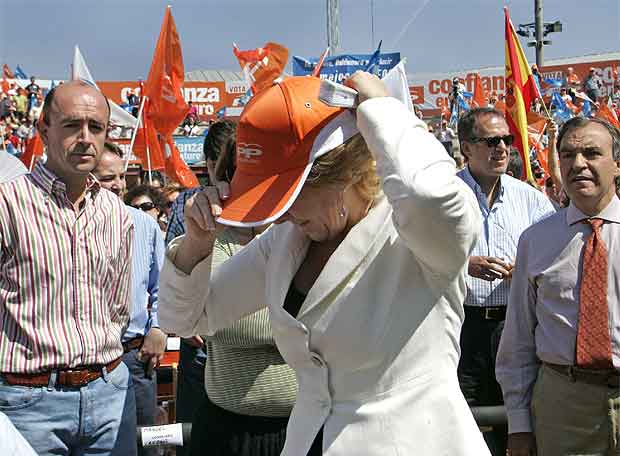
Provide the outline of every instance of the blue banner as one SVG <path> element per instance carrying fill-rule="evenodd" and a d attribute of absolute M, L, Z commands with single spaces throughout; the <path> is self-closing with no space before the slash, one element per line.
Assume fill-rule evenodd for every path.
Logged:
<path fill-rule="evenodd" d="M 182 157 L 187 164 L 191 166 L 204 161 L 205 159 L 203 151 L 204 136 L 193 136 L 189 137 L 181 136 L 174 136 L 173 139 Z"/>
<path fill-rule="evenodd" d="M 373 63 L 373 54 L 344 54 L 346 55 L 330 56 L 325 59 L 320 75 L 321 79 L 328 79 L 335 82 L 341 83 L 356 71 L 365 69 Z M 306 58 L 298 56 L 293 56 L 293 76 L 299 76 L 310 75 L 315 65 L 318 63 L 319 57 Z M 380 55 L 377 72 L 377 76 L 381 78 L 385 76 L 387 72 L 400 62 L 400 53 L 386 53 Z"/>

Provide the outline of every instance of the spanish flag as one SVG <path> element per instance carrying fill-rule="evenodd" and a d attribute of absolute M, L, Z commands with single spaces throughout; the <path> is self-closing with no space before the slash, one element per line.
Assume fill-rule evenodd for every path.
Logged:
<path fill-rule="evenodd" d="M 523 162 L 526 175 L 524 176 L 530 183 L 534 181 L 529 158 L 527 113 L 531 110 L 532 103 L 537 97 L 537 88 L 532 73 L 509 16 L 508 8 L 504 8 L 505 14 L 505 44 L 506 62 L 505 77 L 506 81 L 505 114 L 510 130 L 515 136 L 515 146 L 519 151 Z"/>

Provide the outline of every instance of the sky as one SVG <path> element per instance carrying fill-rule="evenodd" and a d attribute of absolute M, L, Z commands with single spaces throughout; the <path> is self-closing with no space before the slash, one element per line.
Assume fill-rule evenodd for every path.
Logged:
<path fill-rule="evenodd" d="M 185 71 L 204 69 L 240 70 L 232 52 L 233 41 L 243 50 L 258 47 L 269 41 L 276 41 L 288 47 L 290 55 L 317 56 L 327 47 L 326 0 L 0 0 L 0 63 L 8 63 L 12 69 L 18 64 L 28 74 L 44 79 L 63 79 L 68 78 L 74 45 L 78 44 L 93 75 L 98 80 L 134 80 L 147 77 L 166 5 L 171 5 L 183 48 Z M 408 73 L 431 73 L 503 65 L 504 53 L 504 30 L 503 7 L 508 5 L 514 25 L 534 21 L 534 0 L 340 0 L 340 24 L 342 53 L 371 53 L 381 39 L 383 52 L 399 51 L 406 58 Z M 543 0 L 544 19 L 548 22 L 561 21 L 565 31 L 548 36 L 554 43 L 544 48 L 544 59 L 562 58 L 620 50 L 620 0 Z M 527 48 L 522 40 L 529 62 L 535 62 L 533 48 Z"/>

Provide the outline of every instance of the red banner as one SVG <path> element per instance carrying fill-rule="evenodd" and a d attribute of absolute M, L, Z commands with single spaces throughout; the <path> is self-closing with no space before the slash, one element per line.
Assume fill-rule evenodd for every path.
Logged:
<path fill-rule="evenodd" d="M 202 121 L 215 120 L 217 117 L 217 112 L 224 107 L 232 107 L 239 103 L 235 100 L 244 95 L 247 89 L 246 85 L 242 82 L 236 83 L 185 81 L 183 88 L 184 96 L 186 102 L 190 102 L 197 107 L 199 116 Z M 119 104 L 127 103 L 127 95 L 130 90 L 135 93 L 139 93 L 139 81 L 97 81 L 98 86 L 106 96 Z"/>

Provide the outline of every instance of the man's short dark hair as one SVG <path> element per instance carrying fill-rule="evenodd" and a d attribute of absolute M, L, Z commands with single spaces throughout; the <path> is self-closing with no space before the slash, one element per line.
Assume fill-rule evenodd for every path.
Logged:
<path fill-rule="evenodd" d="M 565 122 L 558 135 L 556 144 L 558 152 L 560 150 L 560 146 L 564 136 L 570 132 L 587 126 L 593 123 L 603 126 L 609 133 L 612 139 L 612 157 L 614 161 L 619 162 L 620 160 L 620 130 L 608 122 L 598 118 L 575 117 Z"/>
<path fill-rule="evenodd" d="M 236 122 L 225 119 L 216 122 L 210 126 L 204 141 L 203 148 L 205 159 L 209 159 L 216 162 L 223 147 L 231 136 L 234 137 L 236 133 Z"/>
<path fill-rule="evenodd" d="M 475 108 L 468 111 L 459 118 L 458 125 L 458 138 L 462 148 L 463 142 L 468 142 L 476 137 L 475 130 L 474 132 L 478 119 L 487 115 L 493 115 L 505 119 L 504 114 L 500 111 L 492 107 L 483 107 L 481 108 Z"/>
<path fill-rule="evenodd" d="M 117 156 L 122 159 L 124 158 L 124 154 L 121 148 L 116 144 L 112 142 L 108 141 L 107 140 L 104 144 L 104 150 L 105 150 Z"/>
<path fill-rule="evenodd" d="M 49 125 L 49 117 L 51 113 L 56 90 L 64 85 L 58 85 L 48 91 L 43 104 L 41 117 L 43 122 L 47 125 Z M 108 110 L 108 127 L 111 113 L 111 108 L 108 98 L 100 92 L 105 100 Z M 72 81 L 82 86 L 98 90 L 93 86 L 84 81 Z"/>

